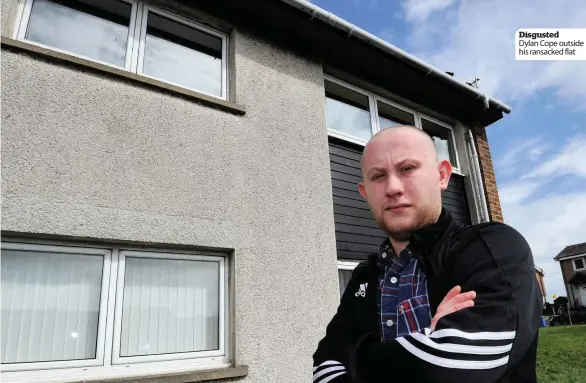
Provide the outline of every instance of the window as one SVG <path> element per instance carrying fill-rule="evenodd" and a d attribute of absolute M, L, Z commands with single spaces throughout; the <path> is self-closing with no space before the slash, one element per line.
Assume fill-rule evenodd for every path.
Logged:
<path fill-rule="evenodd" d="M 359 263 L 359 261 L 346 260 L 344 261 L 338 260 L 338 270 L 339 282 L 340 296 L 342 296 L 346 288 L 346 287 L 350 280 L 353 272 L 356 267 Z"/>
<path fill-rule="evenodd" d="M 148 365 L 149 370 L 162 371 L 184 367 L 191 370 L 196 366 L 229 366 L 226 336 L 227 321 L 225 315 L 228 305 L 226 293 L 227 275 L 224 257 L 217 254 L 150 252 L 118 248 L 110 249 L 3 242 L 1 253 L 1 354 L 3 377 L 15 377 L 40 372 L 56 376 L 82 379 L 96 373 L 103 377 L 140 376 Z"/>
<path fill-rule="evenodd" d="M 220 98 L 227 99 L 227 39 L 226 35 L 133 0 L 21 0 L 18 25 L 15 38 L 103 63 Z"/>
<path fill-rule="evenodd" d="M 453 129 L 448 125 L 402 106 L 328 76 L 326 76 L 325 83 L 326 109 L 327 126 L 329 135 L 364 146 L 373 135 L 380 130 L 402 125 L 409 125 L 424 129 L 432 138 L 438 152 L 438 158 L 449 160 L 456 173 L 460 172 L 457 151 Z"/>
<path fill-rule="evenodd" d="M 372 129 L 369 108 L 369 101 L 368 96 L 331 82 L 326 82 L 326 101 L 327 123 L 328 129 L 341 133 L 347 136 L 357 138 L 361 140 L 368 140 L 372 135 Z"/>
<path fill-rule="evenodd" d="M 448 160 L 453 166 L 457 167 L 457 160 L 453 134 L 451 128 L 431 121 L 425 118 L 422 118 L 422 129 L 432 137 L 437 151 L 439 160 Z"/>
<path fill-rule="evenodd" d="M 574 259 L 574 269 L 577 270 L 584 269 L 586 268 L 584 260 L 584 258 L 577 258 L 579 259 Z"/>
<path fill-rule="evenodd" d="M 410 113 L 380 101 L 377 102 L 378 112 L 378 117 L 380 129 L 384 129 L 391 128 L 395 126 L 403 125 L 407 125 L 416 126 L 415 122 L 414 115 Z"/>

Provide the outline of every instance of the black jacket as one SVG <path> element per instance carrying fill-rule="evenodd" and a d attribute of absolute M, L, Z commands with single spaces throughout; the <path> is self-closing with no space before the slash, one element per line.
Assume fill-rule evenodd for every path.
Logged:
<path fill-rule="evenodd" d="M 428 280 L 428 295 L 432 317 L 443 298 L 452 287 L 460 284 L 463 292 L 474 290 L 477 294 L 474 306 L 443 317 L 438 322 L 433 333 L 429 329 L 381 344 L 377 311 L 377 287 L 380 270 L 376 264 L 378 254 L 370 255 L 369 260 L 357 266 L 341 299 L 337 312 L 327 327 L 325 336 L 319 343 L 313 356 L 314 383 L 448 382 L 536 382 L 536 357 L 541 298 L 535 275 L 534 263 L 530 247 L 522 236 L 510 226 L 496 222 L 465 226 L 458 225 L 444 208 L 438 222 L 414 233 L 408 246 L 415 254 L 419 254 Z M 355 293 L 367 283 L 365 296 Z"/>

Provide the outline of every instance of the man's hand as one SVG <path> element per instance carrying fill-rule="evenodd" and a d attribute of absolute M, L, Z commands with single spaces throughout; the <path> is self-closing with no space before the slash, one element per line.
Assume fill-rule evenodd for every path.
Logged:
<path fill-rule="evenodd" d="M 439 305 L 435 315 L 432 320 L 431 325 L 431 330 L 434 331 L 436 325 L 440 318 L 444 316 L 474 305 L 474 300 L 476 297 L 476 293 L 472 291 L 461 293 L 461 286 L 456 286 L 450 290 Z"/>

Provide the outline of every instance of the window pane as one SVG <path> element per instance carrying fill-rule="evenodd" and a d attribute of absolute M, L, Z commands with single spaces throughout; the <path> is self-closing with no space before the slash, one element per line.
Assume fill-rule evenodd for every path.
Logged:
<path fill-rule="evenodd" d="M 96 354 L 99 308 L 100 304 L 103 257 L 91 255 L 54 253 L 18 250 L 1 250 L 1 329 L 1 357 L 2 363 L 57 361 L 95 358 Z"/>
<path fill-rule="evenodd" d="M 131 356 L 214 350 L 219 349 L 219 263 L 215 262 L 126 257 L 123 298 L 121 344 L 120 356 Z"/>
<path fill-rule="evenodd" d="M 163 17 L 153 13 L 149 12 L 148 17 L 147 32 L 143 66 L 143 73 L 155 77 L 193 89 L 217 96 L 222 96 L 222 39 Z"/>
<path fill-rule="evenodd" d="M 368 104 L 368 97 L 333 83 L 326 82 L 326 103 L 327 125 L 329 129 L 360 138 L 366 141 L 372 136 L 370 114 Z"/>
<path fill-rule="evenodd" d="M 392 127 L 400 125 L 409 125 L 413 126 L 415 124 L 414 120 L 414 116 L 410 113 L 404 111 L 389 105 L 381 102 L 377 103 L 378 110 L 379 126 L 381 130 Z"/>
<path fill-rule="evenodd" d="M 577 259 L 573 262 L 575 262 L 576 269 L 580 269 L 584 268 L 584 261 L 581 259 Z"/>
<path fill-rule="evenodd" d="M 131 6 L 130 4 L 114 0 L 100 1 L 62 1 L 34 0 L 30 18 L 25 37 L 26 39 L 101 61 L 124 67 L 126 54 Z"/>
<path fill-rule="evenodd" d="M 438 154 L 438 160 L 448 160 L 454 166 L 456 166 L 455 150 L 454 143 L 453 143 L 450 129 L 447 128 L 424 119 L 422 119 L 422 127 L 424 131 L 431 135 L 436 147 Z"/>
<path fill-rule="evenodd" d="M 339 280 L 340 296 L 342 296 L 346 288 L 346 287 L 350 280 L 353 272 L 353 270 L 344 270 L 340 269 L 338 270 L 339 276 Z"/>

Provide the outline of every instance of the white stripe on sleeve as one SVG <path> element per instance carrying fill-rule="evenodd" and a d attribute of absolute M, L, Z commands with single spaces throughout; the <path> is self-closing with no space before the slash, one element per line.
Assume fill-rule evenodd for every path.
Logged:
<path fill-rule="evenodd" d="M 320 377 L 334 371 L 341 371 L 345 372 L 345 367 L 343 366 L 334 366 L 332 367 L 328 367 L 323 369 L 318 372 L 314 373 L 313 378 L 313 382 L 318 382 Z"/>
<path fill-rule="evenodd" d="M 314 373 L 318 368 L 329 365 L 342 365 L 342 363 L 333 360 L 329 360 L 322 363 L 318 366 L 314 367 L 313 369 Z"/>
<path fill-rule="evenodd" d="M 345 371 L 331 375 L 327 377 L 323 380 L 318 383 L 327 383 L 334 379 L 335 378 L 342 375 L 346 373 Z"/>
<path fill-rule="evenodd" d="M 398 337 L 396 341 L 400 344 L 408 351 L 415 356 L 427 362 L 441 367 L 459 369 L 488 369 L 498 367 L 507 364 L 509 359 L 508 356 L 495 360 L 481 361 L 477 361 L 453 359 L 441 358 L 421 350 L 402 337 Z"/>
<path fill-rule="evenodd" d="M 430 338 L 420 333 L 411 333 L 410 336 L 420 342 L 432 348 L 446 352 L 459 353 L 483 355 L 487 355 L 500 354 L 508 352 L 512 349 L 512 344 L 497 346 L 482 346 L 466 345 L 450 343 L 436 343 Z"/>
<path fill-rule="evenodd" d="M 454 337 L 459 337 L 474 340 L 499 340 L 514 339 L 517 331 L 490 332 L 465 332 L 460 330 L 454 329 L 442 329 L 430 333 L 429 336 L 431 338 Z"/>

